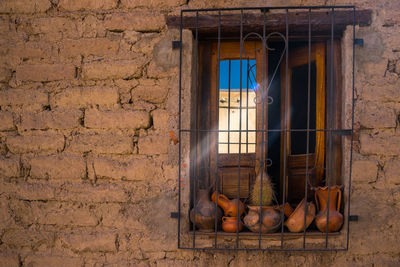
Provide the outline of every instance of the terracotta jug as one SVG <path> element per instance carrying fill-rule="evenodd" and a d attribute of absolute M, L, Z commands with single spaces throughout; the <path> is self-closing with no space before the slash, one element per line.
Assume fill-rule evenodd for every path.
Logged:
<path fill-rule="evenodd" d="M 239 232 L 242 231 L 243 227 L 243 225 L 240 219 L 239 220 L 239 224 L 237 221 L 237 217 L 228 217 L 224 216 L 222 219 L 222 228 L 225 232 L 236 233 L 237 230 L 237 228 Z M 240 225 L 239 226 L 239 227 L 236 226 Z"/>
<path fill-rule="evenodd" d="M 261 221 L 261 233 L 272 233 L 278 230 L 281 221 L 281 217 L 279 212 L 272 206 L 262 206 Z M 250 212 L 245 216 L 243 220 L 245 225 L 250 231 L 255 232 L 259 232 L 260 228 L 260 206 L 248 206 Z"/>
<path fill-rule="evenodd" d="M 328 197 L 328 186 L 322 187 L 318 187 L 315 193 L 315 199 L 319 212 L 315 218 L 315 222 L 318 229 L 322 232 L 334 232 L 338 231 L 341 227 L 343 223 L 343 215 L 339 212 L 341 201 L 341 186 L 334 185 L 336 186 L 330 186 L 329 207 L 327 207 Z M 329 210 L 329 223 L 327 222 L 328 208 Z M 329 228 L 327 230 L 327 223 Z"/>
<path fill-rule="evenodd" d="M 234 217 L 240 216 L 244 213 L 245 209 L 244 204 L 238 199 L 229 200 L 225 195 L 219 194 L 218 195 L 218 203 L 217 203 L 224 211 L 225 216 Z M 216 192 L 214 192 L 211 197 L 212 200 L 215 204 L 216 200 Z M 239 207 L 239 213 L 238 210 L 238 205 Z"/>
<path fill-rule="evenodd" d="M 315 205 L 311 202 L 307 203 L 305 198 L 303 198 L 303 199 L 298 205 L 294 211 L 291 214 L 286 221 L 285 224 L 288 228 L 290 232 L 301 232 L 311 224 L 315 217 Z M 304 223 L 304 216 L 306 208 L 306 202 L 307 204 L 306 220 Z"/>
<path fill-rule="evenodd" d="M 220 222 L 222 216 L 222 212 L 220 208 L 216 207 L 216 205 L 210 201 L 209 196 L 209 190 L 199 190 L 199 197 L 195 206 L 190 212 L 190 218 L 191 222 L 195 224 L 197 228 L 201 231 L 207 232 L 215 230 L 215 216 L 217 216 L 217 222 Z"/>

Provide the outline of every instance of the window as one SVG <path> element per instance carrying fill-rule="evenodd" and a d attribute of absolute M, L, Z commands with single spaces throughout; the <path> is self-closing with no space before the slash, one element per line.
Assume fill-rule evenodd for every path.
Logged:
<path fill-rule="evenodd" d="M 186 95 L 186 108 L 180 107 L 180 118 L 190 118 L 190 129 L 180 126 L 180 161 L 189 158 L 189 171 L 181 172 L 191 183 L 188 207 L 193 210 L 199 189 L 211 188 L 230 199 L 239 198 L 244 204 L 249 197 L 257 175 L 265 170 L 274 185 L 275 205 L 288 202 L 294 209 L 305 197 L 309 202 L 314 200 L 313 187 L 328 185 L 328 191 L 335 185 L 344 186 L 346 192 L 350 192 L 348 162 L 351 158 L 351 151 L 343 151 L 343 146 L 351 144 L 344 136 L 351 133 L 352 122 L 347 119 L 351 113 L 345 105 L 350 99 L 343 99 L 344 92 L 342 86 L 341 59 L 341 38 L 347 24 L 363 23 L 355 20 L 355 7 L 295 7 L 264 9 L 257 8 L 216 10 L 186 10 L 191 16 L 181 16 L 179 22 L 180 29 L 188 28 L 192 30 L 194 39 L 193 54 L 193 78 L 190 95 Z M 344 246 L 328 246 L 328 240 L 341 233 L 320 233 L 314 225 L 298 234 L 289 232 L 283 225 L 285 219 L 282 212 L 278 233 L 255 233 L 237 230 L 232 234 L 224 232 L 218 227 L 206 235 L 212 237 L 213 242 L 205 246 L 197 245 L 208 243 L 195 240 L 204 234 L 198 232 L 195 223 L 189 225 L 187 239 L 192 245 L 181 245 L 181 215 L 183 207 L 179 190 L 179 200 L 178 247 L 220 249 L 218 248 L 278 250 L 294 249 L 311 250 L 315 249 L 338 250 L 349 248 L 344 239 Z M 319 248 L 305 241 L 309 235 L 321 237 L 325 241 Z M 345 215 L 345 226 L 349 223 L 346 213 L 350 204 L 348 200 L 345 205 L 338 204 L 341 213 Z M 264 242 L 264 237 L 275 237 L 281 244 Z M 301 237 L 300 248 L 291 239 L 297 236 Z M 258 241 L 250 244 L 243 241 L 256 236 Z M 369 12 L 360 12 L 360 16 L 368 20 Z M 216 227 L 220 224 L 220 218 L 214 215 Z M 169 24 L 173 25 L 177 18 L 169 18 Z M 182 115 L 184 109 L 191 113 Z M 221 236 L 229 238 L 220 241 Z M 348 227 L 345 232 L 349 236 Z"/>
<path fill-rule="evenodd" d="M 310 54 L 310 77 L 308 77 L 308 43 L 300 42 L 289 42 L 288 79 L 288 88 L 285 84 L 286 70 L 283 60 L 285 43 L 281 41 L 271 42 L 264 61 L 261 42 L 249 41 L 243 42 L 242 59 L 240 59 L 240 42 L 224 42 L 219 44 L 219 69 L 217 56 L 218 52 L 218 44 L 214 42 L 200 43 L 201 50 L 210 45 L 212 67 L 199 74 L 202 80 L 209 79 L 207 86 L 200 88 L 199 95 L 210 89 L 210 99 L 198 104 L 198 109 L 204 111 L 198 113 L 199 128 L 211 130 L 213 125 L 218 125 L 218 135 L 211 135 L 212 143 L 218 143 L 218 146 L 206 146 L 200 141 L 201 147 L 198 147 L 199 157 L 210 156 L 210 167 L 202 163 L 202 169 L 216 170 L 219 179 L 211 172 L 210 186 L 218 181 L 218 190 L 232 199 L 237 195 L 238 180 L 242 184 L 239 194 L 244 198 L 248 197 L 251 185 L 254 181 L 257 170 L 262 166 L 256 162 L 265 162 L 265 167 L 275 186 L 277 201 L 281 201 L 283 197 L 284 178 L 287 186 L 285 199 L 296 206 L 304 197 L 306 164 L 308 164 L 313 180 L 312 186 L 320 186 L 324 175 L 325 153 L 325 133 L 315 131 L 325 129 L 326 80 L 325 75 L 325 43 L 321 42 L 312 43 Z M 200 120 L 206 109 L 210 110 L 210 119 L 209 124 Z M 239 179 L 239 160 L 237 155 L 241 153 L 240 164 L 241 174 Z M 219 78 L 212 77 L 212 73 L 219 73 Z M 310 91 L 308 93 L 308 78 L 310 78 Z M 289 130 L 290 134 L 284 133 L 283 129 Z M 310 185 L 308 196 L 312 196 Z M 264 130 L 264 141 L 262 134 Z M 265 72 L 263 77 L 263 67 Z"/>

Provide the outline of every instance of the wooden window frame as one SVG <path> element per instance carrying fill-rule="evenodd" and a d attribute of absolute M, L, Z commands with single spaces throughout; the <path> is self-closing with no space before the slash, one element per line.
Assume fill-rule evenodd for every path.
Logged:
<path fill-rule="evenodd" d="M 330 82 L 329 70 L 330 64 L 330 41 L 323 41 L 312 47 L 311 52 L 311 61 L 316 61 L 317 69 L 321 69 L 317 73 L 317 97 L 326 101 L 317 101 L 321 105 L 315 108 L 324 111 L 318 113 L 316 128 L 323 129 L 330 127 L 334 129 L 340 129 L 342 125 L 341 110 L 342 87 L 341 66 L 341 53 L 340 40 L 336 39 L 334 45 L 334 94 L 331 101 L 327 101 Z M 206 124 L 198 125 L 200 129 L 206 125 L 211 129 L 218 129 L 218 80 L 218 47 L 216 42 L 199 42 L 199 77 L 198 86 L 200 94 L 196 97 L 199 101 L 195 104 L 198 111 L 197 121 L 206 121 Z M 326 166 L 331 163 L 331 173 L 325 173 L 325 177 L 330 177 L 330 184 L 342 184 L 342 142 L 340 136 L 332 136 L 332 144 L 329 148 L 325 133 L 316 134 L 317 142 L 322 143 L 318 152 L 320 156 L 315 164 Z M 216 156 L 217 150 L 215 145 L 210 145 L 210 151 L 208 161 L 209 170 L 215 170 L 219 167 L 226 166 L 238 166 L 238 155 L 218 154 L 218 167 Z M 240 59 L 240 42 L 220 42 L 220 60 L 233 59 Z M 240 164 L 246 173 L 246 167 L 252 166 L 251 162 L 261 157 L 261 146 L 256 146 L 256 155 L 241 154 Z M 205 185 L 215 185 L 218 171 L 211 171 L 208 173 L 200 172 L 197 177 L 207 177 Z M 303 56 L 292 60 L 289 54 L 289 68 L 308 62 L 308 51 L 304 51 Z M 243 44 L 243 51 L 247 54 L 254 53 L 255 46 L 262 51 L 261 43 L 249 42 Z M 202 118 L 204 107 L 204 87 L 210 88 L 205 95 L 209 97 L 210 110 L 206 117 Z M 283 148 L 282 146 L 281 153 L 280 189 L 278 193 L 283 194 Z M 262 114 L 262 106 L 257 104 L 257 129 L 263 129 L 259 119 Z M 217 132 L 210 133 L 208 144 L 217 144 Z M 261 84 L 262 68 L 257 67 L 256 76 L 257 82 Z M 318 182 L 322 185 L 323 170 L 319 170 L 316 175 Z M 264 152 L 268 150 L 267 133 L 264 133 Z M 268 108 L 264 109 L 265 126 L 268 126 Z M 256 61 L 262 62 L 262 52 L 256 54 Z M 284 77 L 284 60 L 281 64 L 281 77 Z M 282 122 L 281 129 L 287 129 L 291 126 Z M 264 76 L 265 89 L 268 83 L 267 75 Z M 257 140 L 262 139 L 262 133 L 257 133 Z M 283 106 L 281 103 L 281 120 L 284 114 Z M 285 98 L 285 93 L 281 93 L 282 104 Z M 286 155 L 289 155 L 290 146 L 287 146 Z M 268 63 L 264 68 L 268 75 Z M 281 88 L 284 88 L 284 78 L 281 82 Z M 201 154 L 202 149 L 198 147 L 197 151 Z M 266 52 L 265 63 L 269 57 Z M 198 139 L 194 144 L 199 146 Z M 329 110 L 335 110 L 332 115 Z M 308 50 L 308 46 L 302 49 Z M 336 108 L 331 109 L 331 105 Z"/>
<path fill-rule="evenodd" d="M 315 127 L 320 130 L 325 129 L 326 107 L 326 51 L 324 42 L 319 42 L 311 45 L 310 54 L 310 60 L 308 57 L 308 46 L 301 47 L 296 49 L 296 56 L 291 56 L 289 55 L 287 73 L 288 84 L 286 89 L 286 68 L 285 64 L 281 64 L 281 100 L 283 104 L 287 101 L 286 105 L 281 104 L 281 128 L 285 130 L 291 130 L 290 120 L 291 108 L 291 97 L 292 87 L 291 89 L 292 68 L 308 64 L 309 59 L 310 63 L 315 62 L 316 68 L 316 123 Z M 283 164 L 285 154 L 287 158 L 290 154 L 291 146 L 290 132 L 281 132 L 281 164 L 280 195 L 283 192 L 289 192 L 289 178 L 288 163 Z M 315 166 L 320 166 L 315 169 L 315 184 L 321 185 L 324 172 L 324 169 L 320 167 L 325 165 L 325 155 L 326 151 L 325 147 L 325 132 L 317 131 L 316 134 L 315 159 L 313 160 Z M 310 173 L 313 167 L 310 161 L 308 167 Z M 290 193 L 286 193 L 286 201 L 288 198 Z M 284 143 L 284 139 L 286 139 L 286 146 Z M 283 179 L 287 180 L 283 183 Z M 285 189 L 283 189 L 283 185 L 285 185 Z M 286 167 L 286 172 L 283 171 Z M 311 190 L 309 187 L 309 193 Z"/>
<path fill-rule="evenodd" d="M 218 90 L 219 86 L 218 71 L 218 47 L 217 43 L 212 43 L 211 69 L 211 110 L 212 122 L 211 129 L 218 129 L 218 117 L 219 113 L 218 106 L 219 97 Z M 218 154 L 218 167 L 216 157 L 217 153 L 216 146 L 211 146 L 210 157 L 210 164 L 212 169 L 227 167 L 235 167 L 239 165 L 239 154 Z M 240 42 L 222 42 L 220 45 L 220 49 L 219 60 L 240 60 Z M 261 158 L 261 146 L 258 145 L 262 137 L 262 133 L 257 132 L 256 137 L 256 153 L 241 153 L 240 163 L 241 167 L 253 167 L 251 163 Z M 254 51 L 256 51 L 255 58 L 256 62 L 263 62 L 263 55 L 261 42 L 253 41 L 243 43 L 242 52 L 242 60 L 245 60 L 244 55 L 254 55 Z M 262 77 L 263 67 L 256 63 L 256 82 L 262 85 Z M 262 105 L 258 104 L 256 106 L 256 118 L 262 117 Z M 217 133 L 212 134 L 212 144 L 217 144 Z M 256 119 L 256 130 L 262 127 L 260 120 Z M 211 184 L 216 183 L 216 177 L 212 175 Z M 264 108 L 264 115 L 267 119 L 267 108 Z M 261 97 L 259 89 L 256 93 L 257 98 Z M 267 79 L 264 79 L 264 87 L 267 83 Z M 267 71 L 267 63 L 264 71 Z M 268 142 L 265 143 L 265 150 Z"/>

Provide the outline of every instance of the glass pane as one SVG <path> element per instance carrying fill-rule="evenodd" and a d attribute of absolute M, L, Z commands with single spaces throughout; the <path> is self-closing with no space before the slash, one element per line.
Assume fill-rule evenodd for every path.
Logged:
<path fill-rule="evenodd" d="M 218 149 L 219 149 L 219 153 L 223 154 L 224 153 L 228 153 L 228 145 L 226 144 L 219 144 Z"/>
<path fill-rule="evenodd" d="M 228 109 L 226 108 L 220 108 L 219 111 L 219 130 L 228 130 L 228 121 L 227 116 L 228 118 Z M 224 143 L 228 142 L 228 133 L 226 132 L 219 132 L 219 141 L 220 143 Z"/>
<path fill-rule="evenodd" d="M 242 144 L 241 147 L 241 153 L 246 153 L 246 144 Z"/>
<path fill-rule="evenodd" d="M 255 153 L 255 144 L 249 144 L 248 147 L 248 153 Z"/>
<path fill-rule="evenodd" d="M 311 63 L 310 103 L 308 103 L 308 89 L 307 85 L 308 71 L 308 65 L 299 66 L 292 69 L 291 115 L 291 128 L 300 130 L 296 132 L 291 132 L 291 154 L 303 154 L 307 153 L 307 120 L 309 119 L 309 125 L 310 129 L 315 129 L 316 125 L 316 67 L 314 62 Z M 309 144 L 308 153 L 315 153 L 315 144 L 316 140 L 315 131 L 311 131 L 309 134 Z M 309 118 L 307 112 L 308 110 L 308 104 L 310 104 L 310 111 Z"/>
<path fill-rule="evenodd" d="M 230 135 L 229 142 L 232 143 L 238 143 L 239 141 L 239 133 L 237 132 L 231 132 Z"/>
<path fill-rule="evenodd" d="M 246 136 L 247 138 L 247 133 L 246 132 L 242 132 L 241 136 L 242 144 L 245 143 L 246 144 L 247 143 L 246 140 L 247 142 Z"/>
<path fill-rule="evenodd" d="M 229 145 L 230 151 L 229 153 L 237 153 L 235 154 L 239 153 L 239 145 L 237 144 L 231 144 Z"/>
<path fill-rule="evenodd" d="M 249 132 L 248 134 L 249 136 L 249 140 L 248 138 L 249 142 L 250 143 L 256 143 L 256 133 L 254 132 Z"/>
<path fill-rule="evenodd" d="M 220 146 L 220 153 L 239 153 L 239 130 L 242 131 L 240 137 L 241 145 L 241 153 L 254 153 L 255 149 L 255 145 L 253 145 L 251 151 L 247 144 L 251 143 L 255 143 L 255 132 L 247 133 L 247 129 L 252 130 L 256 130 L 256 105 L 255 101 L 256 93 L 254 89 L 257 88 L 256 81 L 256 69 L 255 60 L 246 59 L 242 61 L 242 82 L 240 85 L 240 60 L 224 60 L 220 62 L 220 74 L 219 97 L 219 130 L 228 130 L 228 132 L 219 132 L 219 144 L 227 144 L 227 146 Z"/>

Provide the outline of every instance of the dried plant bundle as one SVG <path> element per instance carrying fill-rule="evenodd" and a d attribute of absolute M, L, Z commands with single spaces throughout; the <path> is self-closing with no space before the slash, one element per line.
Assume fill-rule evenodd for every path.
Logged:
<path fill-rule="evenodd" d="M 252 205 L 259 205 L 266 206 L 271 205 L 274 196 L 273 187 L 269 177 L 268 174 L 264 171 L 265 172 L 260 172 L 257 176 L 255 181 L 252 187 L 249 199 L 249 203 Z M 260 200 L 261 192 L 262 193 L 262 197 Z M 261 184 L 261 180 L 262 178 L 262 182 Z"/>

